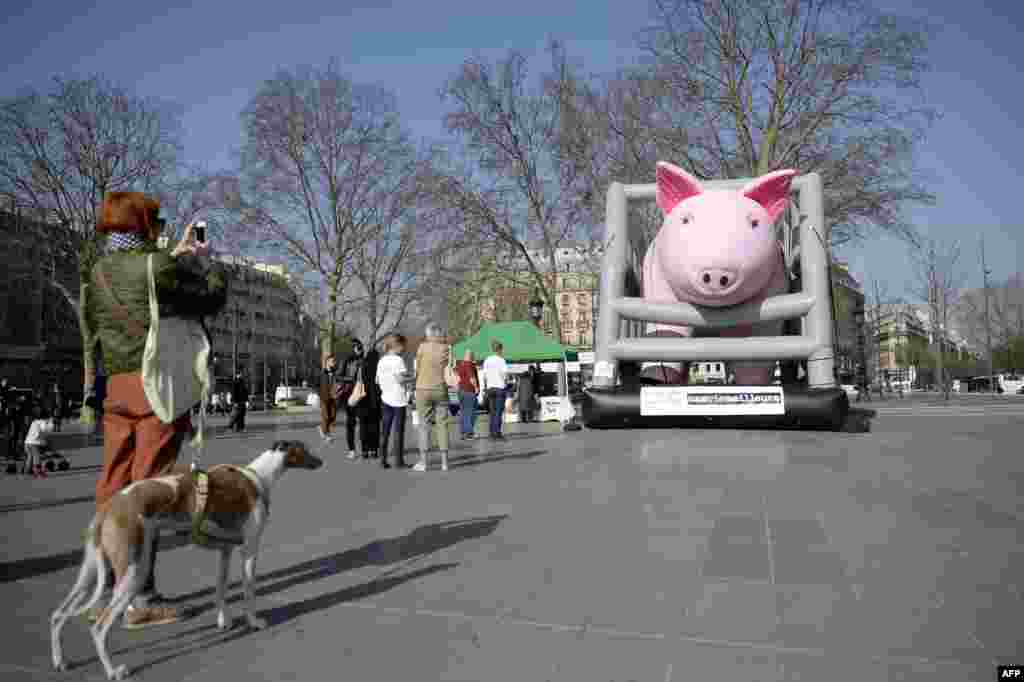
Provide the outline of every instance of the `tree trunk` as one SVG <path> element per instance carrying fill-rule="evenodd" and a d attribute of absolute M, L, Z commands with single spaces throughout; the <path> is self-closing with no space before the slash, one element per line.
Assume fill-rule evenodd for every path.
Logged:
<path fill-rule="evenodd" d="M 90 285 L 87 278 L 81 277 L 80 282 L 79 300 L 77 310 L 83 346 L 82 350 L 83 370 L 83 398 L 87 396 L 94 384 L 96 375 L 96 366 L 94 353 L 96 338 L 94 331 L 88 328 L 85 316 L 87 292 Z M 96 421 L 96 412 L 90 407 L 83 403 L 80 415 L 80 422 L 85 425 L 94 425 Z"/>
<path fill-rule="evenodd" d="M 329 283 L 328 305 L 329 309 L 327 327 L 324 342 L 322 343 L 321 366 L 325 357 L 335 352 L 335 344 L 337 329 L 337 301 L 338 295 L 336 282 Z"/>

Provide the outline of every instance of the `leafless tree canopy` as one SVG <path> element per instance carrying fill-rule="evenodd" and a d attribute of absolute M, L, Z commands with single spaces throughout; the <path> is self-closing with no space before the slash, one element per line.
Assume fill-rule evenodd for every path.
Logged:
<path fill-rule="evenodd" d="M 594 160 L 595 195 L 610 181 L 650 182 L 657 159 L 672 160 L 703 179 L 754 176 L 785 167 L 823 174 L 833 246 L 865 236 L 871 226 L 900 237 L 914 237 L 914 231 L 900 211 L 905 204 L 933 202 L 913 162 L 913 151 L 937 113 L 920 103 L 921 75 L 928 70 L 927 51 L 932 29 L 923 22 L 880 13 L 865 0 L 653 0 L 653 22 L 640 39 L 649 61 L 590 88 L 576 106 L 592 111 L 594 138 L 589 155 Z"/>
<path fill-rule="evenodd" d="M 544 280 L 543 273 L 556 269 L 556 252 L 563 243 L 581 238 L 589 229 L 584 201 L 586 168 L 568 141 L 566 132 L 573 128 L 572 112 L 564 106 L 578 76 L 563 49 L 557 43 L 550 47 L 551 67 L 547 73 L 531 73 L 526 56 L 513 50 L 494 64 L 478 58 L 465 61 L 459 72 L 444 85 L 441 96 L 451 107 L 444 121 L 452 139 L 447 151 L 448 169 L 435 175 L 433 186 L 436 201 L 448 211 L 452 221 L 462 226 L 467 239 L 489 245 L 493 252 L 517 255 L 526 261 L 533 287 L 543 296 L 557 323 L 557 301 Z M 529 251 L 539 243 L 543 262 L 535 262 Z"/>
<path fill-rule="evenodd" d="M 912 286 L 913 296 L 927 304 L 930 331 L 935 348 L 936 376 L 948 400 L 950 388 L 945 380 L 945 342 L 949 334 L 950 322 L 954 314 L 964 278 L 963 266 L 960 261 L 961 249 L 958 243 L 944 244 L 933 238 L 929 238 L 922 243 L 922 248 L 912 250 L 911 258 L 914 265 L 915 281 Z"/>
<path fill-rule="evenodd" d="M 370 292 L 357 290 L 350 301 L 344 298 L 362 274 L 366 279 L 388 269 L 381 261 L 375 240 L 384 239 L 390 249 L 397 245 L 393 236 L 409 229 L 406 208 L 416 185 L 409 180 L 418 170 L 414 149 L 400 123 L 394 95 L 378 87 L 354 84 L 333 63 L 324 69 L 305 68 L 281 73 L 264 82 L 243 113 L 244 140 L 241 156 L 241 181 L 239 207 L 244 225 L 262 239 L 265 247 L 280 247 L 294 264 L 323 278 L 329 296 L 325 338 L 335 338 L 340 311 L 349 303 L 365 303 Z M 386 252 L 393 273 L 401 270 L 395 263 L 392 252 Z"/>
<path fill-rule="evenodd" d="M 99 254 L 99 242 L 95 231 L 96 213 L 106 192 L 124 190 L 160 192 L 169 176 L 178 170 L 181 147 L 180 112 L 166 103 L 133 95 L 121 87 L 99 77 L 83 79 L 56 78 L 48 92 L 29 89 L 22 94 L 0 102 L 0 196 L 7 198 L 5 202 L 31 214 L 34 219 L 63 227 L 53 233 L 52 247 L 66 252 L 75 251 L 81 272 L 78 297 L 54 275 L 49 281 L 79 314 L 89 272 Z M 93 342 L 90 331 L 82 326 L 86 384 L 93 374 Z M 71 239 L 59 239 L 59 234 L 68 234 Z"/>
<path fill-rule="evenodd" d="M 1016 339 L 1018 344 L 1024 341 L 1024 274 L 1017 273 L 1003 281 L 991 286 L 988 292 L 988 313 L 986 317 L 985 297 L 986 293 L 984 289 L 977 289 L 964 292 L 960 297 L 955 314 L 961 326 L 966 332 L 968 342 L 976 348 L 985 348 L 987 344 L 987 329 L 991 329 L 993 350 L 1010 348 Z"/>
<path fill-rule="evenodd" d="M 80 80 L 56 78 L 50 92 L 30 91 L 0 103 L 0 191 L 24 206 L 70 227 L 87 239 L 93 235 L 97 210 L 106 192 L 122 190 L 154 191 L 177 169 L 181 149 L 179 112 L 167 103 L 138 97 L 99 77 Z"/>

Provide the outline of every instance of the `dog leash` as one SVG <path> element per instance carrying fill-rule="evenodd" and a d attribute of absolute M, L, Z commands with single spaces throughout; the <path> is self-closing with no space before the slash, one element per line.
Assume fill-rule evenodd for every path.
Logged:
<path fill-rule="evenodd" d="M 192 536 L 195 543 L 201 545 L 207 540 L 207 535 L 203 528 L 206 517 L 206 508 L 209 495 L 209 478 L 207 472 L 200 468 L 205 442 L 206 423 L 209 395 L 209 381 L 207 372 L 207 380 L 203 383 L 200 395 L 200 407 L 198 428 L 191 443 L 193 450 L 190 469 L 195 485 L 195 508 L 193 512 L 193 521 Z"/>

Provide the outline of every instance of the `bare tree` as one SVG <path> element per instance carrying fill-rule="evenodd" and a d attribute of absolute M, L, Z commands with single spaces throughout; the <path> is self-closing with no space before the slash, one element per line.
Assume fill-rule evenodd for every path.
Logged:
<path fill-rule="evenodd" d="M 913 250 L 911 257 L 915 269 L 916 281 L 912 287 L 914 295 L 926 305 L 935 362 L 936 380 L 948 401 L 951 387 L 946 379 L 945 370 L 950 319 L 954 313 L 964 276 L 960 264 L 960 247 L 958 243 L 943 244 L 930 237 L 923 244 L 923 248 Z"/>
<path fill-rule="evenodd" d="M 346 298 L 357 275 L 356 260 L 386 226 L 402 228 L 396 208 L 402 202 L 393 193 L 405 190 L 403 162 L 409 159 L 409 139 L 400 124 L 394 95 L 378 87 L 355 84 L 332 62 L 324 69 L 305 68 L 281 72 L 263 83 L 242 114 L 244 132 L 238 206 L 242 224 L 268 248 L 280 248 L 301 271 L 321 278 L 327 293 L 324 353 L 331 351 L 341 325 L 340 315 L 347 306 L 367 300 L 363 291 Z"/>
<path fill-rule="evenodd" d="M 480 59 L 469 59 L 443 87 L 441 96 L 453 106 L 445 118 L 446 128 L 453 137 L 447 156 L 447 168 L 436 173 L 432 187 L 437 204 L 448 210 L 453 224 L 461 225 L 466 234 L 493 245 L 496 252 L 513 254 L 524 261 L 532 289 L 538 292 L 552 312 L 557 338 L 562 335 L 557 299 L 545 274 L 557 270 L 557 251 L 564 242 L 580 239 L 589 229 L 585 204 L 581 199 L 586 168 L 563 143 L 568 124 L 565 93 L 578 76 L 561 46 L 554 44 L 550 47 L 551 70 L 541 76 L 531 75 L 526 56 L 514 50 L 493 64 Z"/>
<path fill-rule="evenodd" d="M 350 302 L 345 311 L 358 335 L 373 344 L 389 329 L 401 327 L 423 295 L 438 283 L 429 266 L 433 254 L 450 246 L 445 239 L 452 231 L 436 219 L 432 207 L 428 206 L 425 177 L 430 166 L 427 158 L 418 158 L 412 146 L 397 151 L 392 158 L 393 171 L 376 198 L 378 214 L 372 240 L 353 254 L 352 263 L 353 278 L 350 284 Z"/>
<path fill-rule="evenodd" d="M 78 293 L 71 290 L 55 276 L 49 281 L 80 317 L 86 386 L 90 385 L 95 372 L 94 359 L 95 339 L 81 317 L 81 305 L 88 288 L 89 272 L 101 253 L 102 242 L 95 230 L 96 213 L 105 194 L 112 191 L 131 190 L 155 192 L 163 188 L 168 177 L 178 169 L 181 146 L 180 110 L 165 102 L 139 97 L 99 76 L 82 79 L 56 78 L 48 92 L 31 89 L 0 102 L 0 193 L 11 203 L 30 213 L 42 222 L 61 226 L 73 239 L 54 241 L 54 248 L 76 251 L 80 273 Z M 83 418 L 91 420 L 91 411 L 83 409 Z"/>
<path fill-rule="evenodd" d="M 906 239 L 915 235 L 900 209 L 908 203 L 933 203 L 914 164 L 914 152 L 938 112 L 921 103 L 921 76 L 931 68 L 926 58 L 933 28 L 924 22 L 883 13 L 864 0 L 653 0 L 652 26 L 639 37 L 648 60 L 611 77 L 578 100 L 580 108 L 603 112 L 606 123 L 590 128 L 604 136 L 592 145 L 605 151 L 592 181 L 595 195 L 611 180 L 649 183 L 657 159 L 670 159 L 702 179 L 756 176 L 785 166 L 822 174 L 829 207 L 827 215 L 833 246 L 862 237 L 872 227 Z"/>
<path fill-rule="evenodd" d="M 1024 356 L 1009 351 L 1021 345 L 1024 335 L 1024 274 L 1017 273 L 989 288 L 988 313 L 986 317 L 985 290 L 969 290 L 962 293 L 957 306 L 956 317 L 969 345 L 975 348 L 985 348 L 987 343 L 986 332 L 991 329 L 993 353 L 1003 355 L 1004 364 L 1008 361 L 1007 369 L 1024 367 Z"/>
<path fill-rule="evenodd" d="M 238 194 L 237 178 L 226 172 L 211 172 L 200 167 L 182 167 L 169 176 L 155 193 L 161 204 L 161 211 L 167 222 L 167 230 L 164 235 L 170 243 L 177 243 L 183 233 L 185 226 L 200 220 L 208 221 L 207 240 L 216 245 L 216 250 L 231 249 L 237 250 L 245 246 L 244 237 L 236 230 L 231 229 L 237 220 Z"/>

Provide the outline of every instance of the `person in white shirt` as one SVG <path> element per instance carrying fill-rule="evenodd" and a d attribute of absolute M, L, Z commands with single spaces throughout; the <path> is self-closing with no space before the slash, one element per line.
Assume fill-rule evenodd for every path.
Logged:
<path fill-rule="evenodd" d="M 489 412 L 489 423 L 490 439 L 504 440 L 502 429 L 508 379 L 508 366 L 503 356 L 503 345 L 496 340 L 491 342 L 494 354 L 485 359 L 482 367 L 484 395 Z"/>
<path fill-rule="evenodd" d="M 382 344 L 385 354 L 379 361 L 376 373 L 376 381 L 380 389 L 382 413 L 382 422 L 379 455 L 381 468 L 392 468 L 388 461 L 388 446 L 392 428 L 395 432 L 395 444 L 393 458 L 395 468 L 405 468 L 404 453 L 404 439 L 407 409 L 409 398 L 407 384 L 412 380 L 401 354 L 405 350 L 406 340 L 404 336 L 399 334 L 391 334 L 384 338 Z"/>
<path fill-rule="evenodd" d="M 50 450 L 46 434 L 53 432 L 55 427 L 53 420 L 39 406 L 34 409 L 34 418 L 29 427 L 24 443 L 26 458 L 22 473 L 36 477 L 46 477 L 47 475 L 42 464 L 42 455 Z"/>

